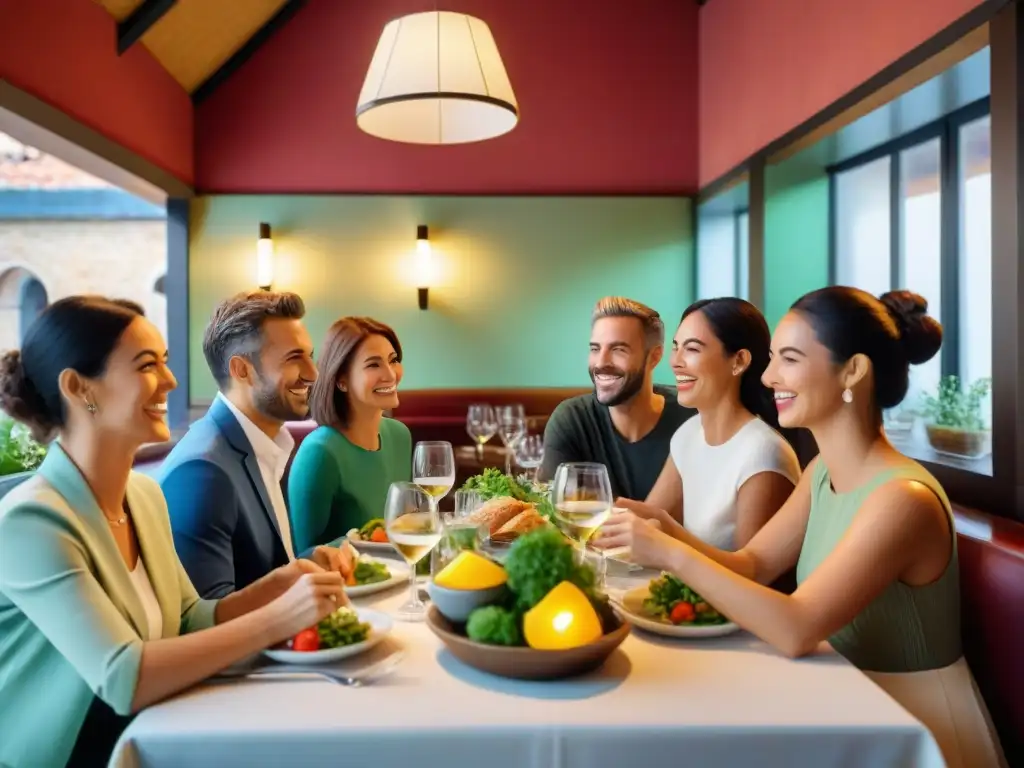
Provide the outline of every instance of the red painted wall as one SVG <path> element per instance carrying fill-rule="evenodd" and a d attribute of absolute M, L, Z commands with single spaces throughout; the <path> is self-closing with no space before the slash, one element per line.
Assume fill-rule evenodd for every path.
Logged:
<path fill-rule="evenodd" d="M 757 151 L 805 121 L 976 7 L 983 0 L 712 0 L 700 9 L 700 55 L 699 60 L 700 182 L 702 186 L 728 172 Z"/>
<path fill-rule="evenodd" d="M 692 193 L 697 183 L 696 123 L 697 4 L 692 0 L 590 0 L 586 3 L 546 0 L 461 0 L 452 8 L 480 17 L 492 28 L 523 114 L 518 126 L 504 137 L 474 145 L 427 147 L 385 142 L 358 131 L 354 116 L 357 97 L 383 25 L 398 15 L 435 8 L 434 0 L 312 0 L 207 101 L 197 106 L 197 189 L 207 193 L 310 192 L 351 193 Z"/>
<path fill-rule="evenodd" d="M 139 43 L 119 58 L 116 49 L 116 24 L 106 10 L 93 0 L 0 0 L 0 77 L 57 108 L 191 185 L 194 178 L 193 139 L 193 107 L 187 94 Z"/>

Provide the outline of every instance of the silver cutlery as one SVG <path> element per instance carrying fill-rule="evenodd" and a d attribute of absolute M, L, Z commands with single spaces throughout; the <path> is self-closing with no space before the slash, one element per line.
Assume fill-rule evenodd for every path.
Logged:
<path fill-rule="evenodd" d="M 397 652 L 383 660 L 353 673 L 347 673 L 321 667 L 294 665 L 278 665 L 252 670 L 233 670 L 219 674 L 217 678 L 248 678 L 310 676 L 316 676 L 345 687 L 359 687 L 370 684 L 394 671 L 404 657 L 404 652 Z"/>

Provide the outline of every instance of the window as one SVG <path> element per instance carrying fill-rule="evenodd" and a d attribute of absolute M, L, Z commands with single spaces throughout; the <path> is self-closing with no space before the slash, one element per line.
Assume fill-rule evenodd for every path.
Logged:
<path fill-rule="evenodd" d="M 746 299 L 748 292 L 749 254 L 749 215 L 747 209 L 731 213 L 718 213 L 702 215 L 699 219 L 697 245 L 697 298 L 701 299 L 734 296 Z"/>
<path fill-rule="evenodd" d="M 833 202 L 831 275 L 834 284 L 851 285 L 877 295 L 897 287 L 910 289 L 928 299 L 930 313 L 941 321 L 945 331 L 942 351 L 931 361 L 911 368 L 911 386 L 903 405 L 885 414 L 887 435 L 904 451 L 919 458 L 991 475 L 991 402 L 987 393 L 976 408 L 950 391 L 945 395 L 960 411 L 937 420 L 927 406 L 929 397 L 938 397 L 943 376 L 956 376 L 963 394 L 976 384 L 983 389 L 992 372 L 990 117 L 987 98 L 900 139 L 830 169 Z"/>

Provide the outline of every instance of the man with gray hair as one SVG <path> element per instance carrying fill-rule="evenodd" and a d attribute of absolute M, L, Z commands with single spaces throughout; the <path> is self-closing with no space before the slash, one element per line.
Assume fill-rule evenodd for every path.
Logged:
<path fill-rule="evenodd" d="M 654 386 L 652 373 L 663 357 L 665 329 L 659 313 L 640 303 L 623 297 L 607 297 L 600 300 L 593 310 L 588 372 L 594 385 L 593 393 L 570 398 L 557 406 L 546 426 L 541 477 L 550 479 L 560 462 L 589 461 L 607 465 L 614 496 L 642 500 L 647 497 L 667 459 L 672 435 L 694 411 L 679 406 L 673 388 Z"/>

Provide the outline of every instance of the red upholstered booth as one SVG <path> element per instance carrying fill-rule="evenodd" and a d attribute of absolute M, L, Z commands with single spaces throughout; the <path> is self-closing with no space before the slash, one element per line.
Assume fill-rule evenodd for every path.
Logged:
<path fill-rule="evenodd" d="M 1010 766 L 1024 766 L 1024 525 L 958 507 L 956 511 L 961 579 L 963 637 L 966 655 L 998 730 Z"/>

